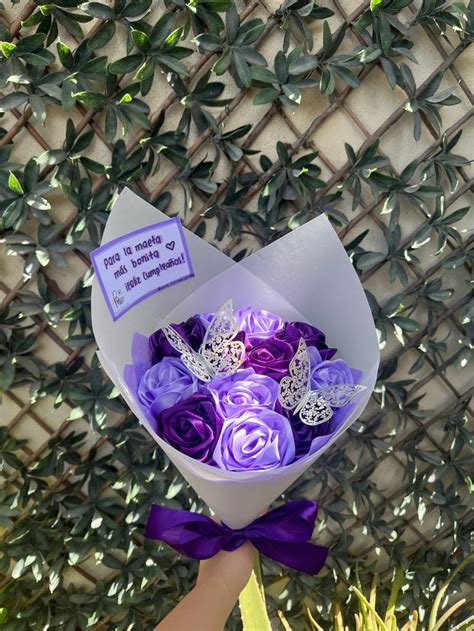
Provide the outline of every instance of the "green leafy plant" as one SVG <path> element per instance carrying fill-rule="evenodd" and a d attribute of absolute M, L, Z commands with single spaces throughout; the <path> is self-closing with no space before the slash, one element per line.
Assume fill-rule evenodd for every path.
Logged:
<path fill-rule="evenodd" d="M 203 133 L 210 127 L 215 127 L 215 120 L 213 116 L 206 111 L 205 107 L 221 107 L 226 105 L 231 102 L 231 99 L 220 99 L 218 98 L 225 89 L 225 84 L 221 82 L 209 82 L 210 71 L 202 76 L 192 91 L 187 89 L 183 81 L 176 74 L 171 74 L 169 78 L 169 83 L 179 98 L 181 103 L 184 107 L 184 112 L 177 126 L 177 132 L 184 132 L 186 138 L 189 133 L 192 120 L 197 128 L 198 132 Z"/>
<path fill-rule="evenodd" d="M 374 576 L 369 593 L 364 594 L 360 582 L 349 587 L 349 591 L 354 595 L 357 601 L 357 610 L 354 614 L 355 629 L 359 630 L 372 629 L 376 631 L 415 631 L 420 628 L 419 623 L 423 616 L 417 608 L 407 615 L 397 615 L 402 588 L 406 581 L 405 572 L 400 568 L 394 574 L 391 590 L 387 605 L 384 613 L 379 609 L 378 598 L 378 577 Z M 471 555 L 459 564 L 442 585 L 432 604 L 427 627 L 428 631 L 439 631 L 466 602 L 466 598 L 461 598 L 447 609 L 443 615 L 439 616 L 440 605 L 450 585 L 460 571 L 472 562 L 474 557 Z M 339 601 L 335 601 L 334 610 L 334 628 L 338 631 L 343 631 L 347 626 L 348 617 Z M 323 627 L 318 624 L 308 608 L 308 617 L 312 628 L 316 631 L 322 631 Z M 459 629 L 467 629 L 468 620 L 466 624 L 460 623 Z M 408 618 L 403 624 L 402 620 Z"/>
<path fill-rule="evenodd" d="M 281 25 L 281 27 L 285 32 L 283 47 L 284 53 L 288 50 L 292 34 L 296 39 L 303 38 L 305 51 L 312 51 L 314 39 L 312 29 L 311 29 L 313 20 L 322 20 L 330 17 L 335 14 L 330 8 L 318 6 L 314 0 L 285 0 L 279 9 L 275 12 L 275 16 Z"/>
<path fill-rule="evenodd" d="M 38 32 L 46 34 L 46 43 L 48 46 L 54 42 L 61 33 L 61 31 L 80 39 L 85 35 L 80 24 L 89 23 L 92 17 L 73 10 L 78 8 L 80 4 L 80 0 L 60 0 L 54 4 L 45 4 L 37 2 L 37 7 L 23 23 L 24 28 L 36 27 Z"/>
<path fill-rule="evenodd" d="M 206 31 L 213 33 L 218 33 L 224 26 L 223 21 L 219 13 L 227 12 L 233 8 L 233 0 L 194 0 L 190 2 L 187 0 L 165 0 L 165 4 L 170 7 L 174 7 L 181 11 L 186 11 L 185 32 L 186 35 L 191 28 L 193 33 L 199 34 Z"/>
<path fill-rule="evenodd" d="M 298 204 L 304 208 L 310 206 L 314 198 L 315 190 L 325 187 L 325 182 L 319 178 L 322 169 L 312 163 L 317 156 L 317 152 L 310 153 L 295 160 L 290 156 L 286 146 L 279 141 L 276 148 L 281 165 L 277 170 L 272 169 L 272 163 L 270 159 L 264 155 L 260 157 L 261 167 L 265 173 L 271 169 L 273 172 L 259 198 L 259 207 L 265 214 L 267 222 L 271 226 L 281 219 L 289 203 Z"/>
<path fill-rule="evenodd" d="M 342 604 L 342 597 L 347 588 L 341 584 L 336 586 L 336 596 L 332 603 L 333 619 L 333 628 L 337 631 L 353 628 L 359 631 L 415 631 L 420 628 L 419 623 L 423 618 L 424 612 L 417 609 L 407 613 L 401 602 L 403 598 L 402 590 L 407 584 L 407 573 L 401 567 L 394 572 L 387 604 L 384 611 L 379 603 L 379 577 L 374 574 L 369 592 L 365 595 L 359 579 L 356 584 L 347 586 L 351 601 Z M 273 628 L 267 613 L 261 575 L 257 566 L 239 600 L 244 631 L 259 631 Z M 465 560 L 461 561 L 442 584 L 432 602 L 426 627 L 428 631 L 439 631 L 466 603 L 466 598 L 461 598 L 446 609 L 447 593 L 456 576 L 474 561 L 474 555 L 470 554 Z M 320 624 L 307 606 L 306 610 L 309 627 L 315 631 L 325 631 Z M 285 629 L 291 630 L 292 626 L 280 610 L 279 615 Z M 469 628 L 469 618 L 456 627 L 465 630 Z M 352 613 L 355 622 L 348 625 Z M 355 611 L 348 613 L 352 608 L 355 599 Z M 447 610 L 440 615 L 442 608 Z"/>
<path fill-rule="evenodd" d="M 89 16 L 103 20 L 102 24 L 92 36 L 87 43 L 90 50 L 96 50 L 103 47 L 115 36 L 120 34 L 120 31 L 117 32 L 116 25 L 119 24 L 125 30 L 127 49 L 128 54 L 132 51 L 134 43 L 132 32 L 135 26 L 141 24 L 142 20 L 150 11 L 152 4 L 152 0 L 114 0 L 113 6 L 108 6 L 100 2 L 85 2 L 80 4 L 80 9 Z"/>
<path fill-rule="evenodd" d="M 415 140 L 419 140 L 421 133 L 421 115 L 423 114 L 438 133 L 440 133 L 441 125 L 441 118 L 437 108 L 443 106 L 450 106 L 458 104 L 460 101 L 457 97 L 453 95 L 454 90 L 449 88 L 437 94 L 438 89 L 443 78 L 443 74 L 436 75 L 431 81 L 420 93 L 416 94 L 416 86 L 414 81 L 412 72 L 406 64 L 401 64 L 402 81 L 405 88 L 410 97 L 408 101 L 404 106 L 405 110 L 414 114 L 414 136 Z"/>
<path fill-rule="evenodd" d="M 160 18 L 152 28 L 147 27 L 142 31 L 137 28 L 131 31 L 135 45 L 139 52 L 124 57 L 110 64 L 109 68 L 110 72 L 117 74 L 131 73 L 136 71 L 134 78 L 140 81 L 141 93 L 145 96 L 151 88 L 155 71 L 157 66 L 167 71 L 171 71 L 186 77 L 189 73 L 188 68 L 181 60 L 192 54 L 192 50 L 178 45 L 183 35 L 183 27 L 176 27 L 176 16 L 172 13 L 167 13 Z"/>
<path fill-rule="evenodd" d="M 17 175 L 11 170 L 8 179 L 8 192 L 0 203 L 0 215 L 2 228 L 9 228 L 20 229 L 31 214 L 41 225 L 48 225 L 52 222 L 47 211 L 51 208 L 49 201 L 43 196 L 52 189 L 49 181 L 43 182 L 39 181 L 39 164 L 35 158 L 31 158 L 24 167 L 23 173 Z"/>
<path fill-rule="evenodd" d="M 267 62 L 263 56 L 250 45 L 255 43 L 264 32 L 265 26 L 261 19 L 247 20 L 242 26 L 236 9 L 232 7 L 226 12 L 226 27 L 223 40 L 219 35 L 211 33 L 204 33 L 197 36 L 194 40 L 199 52 L 218 53 L 219 55 L 212 68 L 215 75 L 221 75 L 229 71 L 239 87 L 249 87 L 251 83 L 251 67 L 266 66 Z"/>
<path fill-rule="evenodd" d="M 254 105 L 260 105 L 276 101 L 293 109 L 297 107 L 301 102 L 302 97 L 301 90 L 305 88 L 313 87 L 317 85 L 317 81 L 309 79 L 298 78 L 305 70 L 304 60 L 301 61 L 302 46 L 299 46 L 286 56 L 282 51 L 277 52 L 274 62 L 274 71 L 256 66 L 252 67 L 251 72 L 252 81 L 253 85 L 262 88 L 255 96 L 253 100 Z"/>
<path fill-rule="evenodd" d="M 353 195 L 352 210 L 356 210 L 359 205 L 361 200 L 362 184 L 368 184 L 371 175 L 380 169 L 389 166 L 389 161 L 387 157 L 376 155 L 379 145 L 379 140 L 377 139 L 357 155 L 352 147 L 346 143 L 345 148 L 350 166 L 350 173 L 341 186 L 342 191 L 351 187 Z"/>

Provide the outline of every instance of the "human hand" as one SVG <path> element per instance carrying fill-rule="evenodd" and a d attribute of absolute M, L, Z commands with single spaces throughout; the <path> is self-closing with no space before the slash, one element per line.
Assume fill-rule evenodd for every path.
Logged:
<path fill-rule="evenodd" d="M 248 581 L 255 562 L 256 550 L 250 543 L 246 543 L 232 552 L 221 551 L 210 559 L 201 561 L 196 585 L 154 630 L 157 631 L 209 631 L 223 631 L 225 623 L 233 608 L 242 590 Z"/>
<path fill-rule="evenodd" d="M 256 555 L 256 550 L 248 541 L 235 550 L 230 552 L 222 550 L 213 557 L 209 559 L 201 561 L 199 571 L 197 582 L 197 587 L 204 584 L 218 584 L 220 588 L 224 586 L 228 592 L 237 598 L 240 593 L 247 583 L 249 579 L 255 563 Z"/>

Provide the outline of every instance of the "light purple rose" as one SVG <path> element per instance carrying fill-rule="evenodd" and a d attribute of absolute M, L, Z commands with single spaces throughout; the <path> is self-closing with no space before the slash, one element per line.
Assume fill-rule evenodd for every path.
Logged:
<path fill-rule="evenodd" d="M 212 457 L 219 468 L 232 471 L 251 470 L 269 470 L 289 464 L 295 459 L 295 445 L 291 426 L 288 419 L 274 411 L 264 408 L 257 410 L 249 410 L 225 422 Z"/>
<path fill-rule="evenodd" d="M 302 423 L 298 415 L 293 415 L 287 411 L 282 411 L 289 417 L 294 434 L 297 459 L 305 455 L 313 453 L 324 446 L 343 424 L 353 409 L 354 405 L 350 403 L 342 408 L 333 409 L 333 417 L 327 422 L 312 427 Z M 322 360 L 320 352 L 314 347 L 308 347 L 311 367 L 311 389 L 315 390 L 341 384 L 358 384 L 363 372 L 349 367 L 343 359 L 331 360 Z"/>
<path fill-rule="evenodd" d="M 218 377 L 207 384 L 207 388 L 213 397 L 216 404 L 217 411 L 225 418 L 235 417 L 249 409 L 266 408 L 273 409 L 278 395 L 278 383 L 270 377 L 256 373 L 252 368 L 237 371 L 234 375 Z"/>
<path fill-rule="evenodd" d="M 273 337 L 275 333 L 283 329 L 285 321 L 278 315 L 266 310 L 255 310 L 248 306 L 247 308 L 235 311 L 235 317 L 240 330 L 246 333 L 251 344 L 255 340 L 261 340 Z"/>
<path fill-rule="evenodd" d="M 362 375 L 361 371 L 351 368 L 343 359 L 327 360 L 323 361 L 319 352 L 315 347 L 309 347 L 308 350 L 310 356 L 311 370 L 311 389 L 319 389 L 329 387 L 335 385 L 354 384 L 358 383 Z"/>
<path fill-rule="evenodd" d="M 173 406 L 177 403 L 186 399 L 198 391 L 199 385 L 195 376 L 187 369 L 179 358 L 173 357 L 165 357 L 161 361 L 150 368 L 143 374 L 138 387 L 138 398 L 148 408 L 154 403 L 155 414 Z"/>

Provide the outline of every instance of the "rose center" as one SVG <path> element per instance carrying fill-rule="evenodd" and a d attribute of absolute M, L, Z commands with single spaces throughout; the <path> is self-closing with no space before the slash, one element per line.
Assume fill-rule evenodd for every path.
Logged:
<path fill-rule="evenodd" d="M 240 406 L 249 404 L 255 401 L 253 400 L 251 391 L 243 390 L 236 389 L 229 393 L 228 397 L 229 403 Z"/>
<path fill-rule="evenodd" d="M 248 455 L 258 455 L 265 446 L 266 444 L 266 436 L 261 432 L 253 432 L 247 436 L 242 445 L 241 449 L 243 454 Z"/>

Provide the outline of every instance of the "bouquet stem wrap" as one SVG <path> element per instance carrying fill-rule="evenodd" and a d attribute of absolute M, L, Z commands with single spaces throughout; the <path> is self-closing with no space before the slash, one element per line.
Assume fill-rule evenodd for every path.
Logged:
<path fill-rule="evenodd" d="M 312 535 L 318 508 L 317 503 L 303 499 L 289 502 L 261 516 L 243 528 L 233 530 L 224 524 L 220 524 L 205 515 L 171 508 L 159 505 L 152 505 L 144 536 L 165 542 L 181 554 L 200 560 L 210 558 L 221 550 L 232 551 L 249 541 L 264 555 L 295 570 L 311 574 L 317 574 L 324 565 L 329 549 L 308 542 Z"/>

